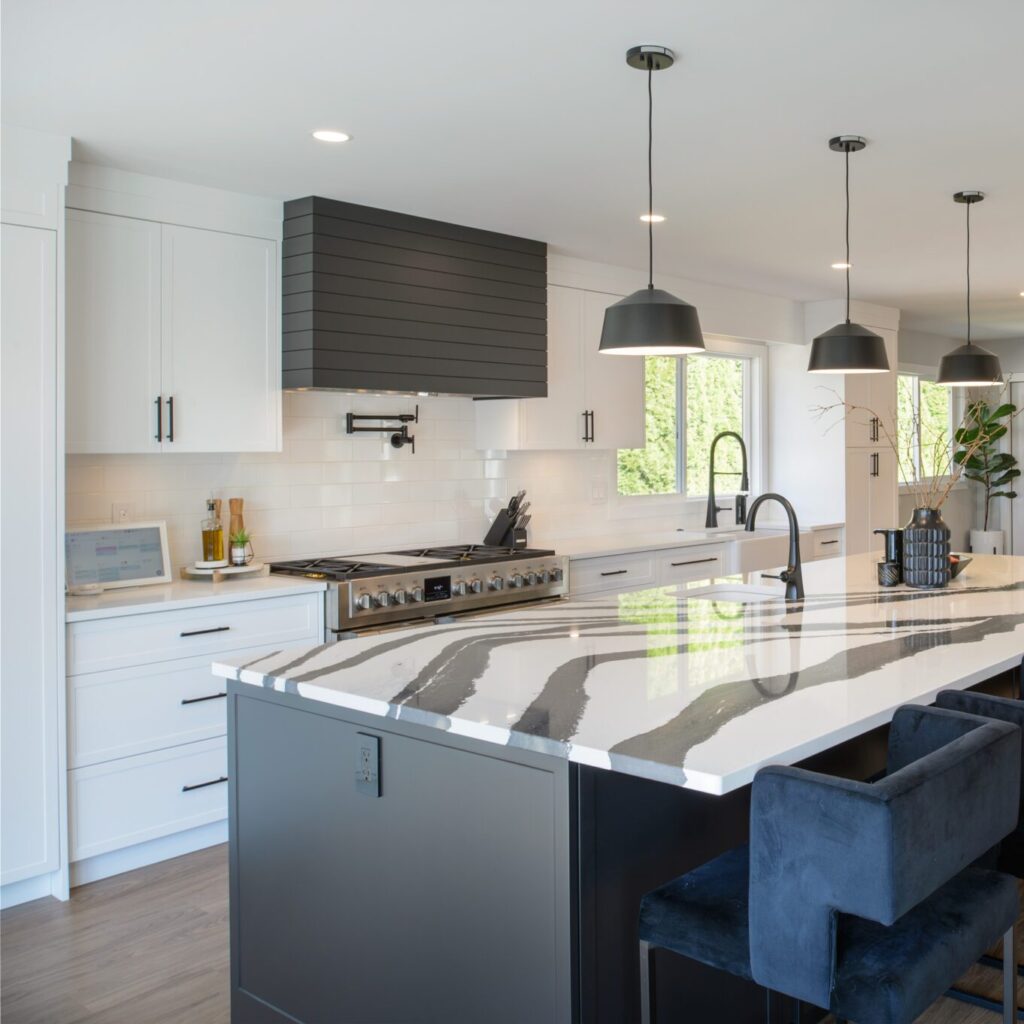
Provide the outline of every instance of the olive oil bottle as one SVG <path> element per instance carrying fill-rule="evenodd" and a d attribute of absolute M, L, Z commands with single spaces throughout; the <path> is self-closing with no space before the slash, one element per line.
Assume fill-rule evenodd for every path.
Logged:
<path fill-rule="evenodd" d="M 207 516 L 202 522 L 202 539 L 203 561 L 208 562 L 223 562 L 225 557 L 224 552 L 224 533 L 219 511 L 220 502 L 213 499 L 207 499 Z"/>

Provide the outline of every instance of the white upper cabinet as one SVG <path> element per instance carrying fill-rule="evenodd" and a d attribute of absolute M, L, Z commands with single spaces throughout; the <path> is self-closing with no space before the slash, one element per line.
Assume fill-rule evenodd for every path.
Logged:
<path fill-rule="evenodd" d="M 111 452 L 130 453 L 160 451 L 161 444 L 157 437 L 157 405 L 161 395 L 161 225 L 153 222 L 70 209 L 67 214 L 66 284 L 67 340 L 66 348 L 67 450 L 79 453 Z"/>
<path fill-rule="evenodd" d="M 643 359 L 599 354 L 598 349 L 605 308 L 621 296 L 568 287 L 548 286 L 548 348 L 547 353 L 548 395 L 544 398 L 484 401 L 475 402 L 478 447 L 486 449 L 533 450 L 611 449 L 643 447 L 645 443 Z"/>
<path fill-rule="evenodd" d="M 170 416 L 165 423 L 165 450 L 193 452 L 212 451 L 259 451 L 279 449 L 280 397 L 280 343 L 276 272 L 277 246 L 272 240 L 164 224 L 162 228 L 162 391 L 166 399 L 173 399 L 173 440 L 169 439 Z"/>
<path fill-rule="evenodd" d="M 275 240 L 71 209 L 68 214 L 67 290 L 68 450 L 72 452 L 232 452 L 279 450 L 281 442 L 280 407 L 280 328 L 278 310 L 278 248 Z"/>

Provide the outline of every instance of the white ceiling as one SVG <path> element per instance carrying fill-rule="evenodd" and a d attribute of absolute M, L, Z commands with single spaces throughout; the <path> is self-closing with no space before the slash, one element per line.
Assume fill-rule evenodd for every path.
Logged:
<path fill-rule="evenodd" d="M 669 217 L 656 231 L 656 265 L 673 274 L 801 299 L 827 298 L 841 293 L 841 274 L 828 266 L 842 255 L 842 158 L 825 146 L 833 133 L 862 133 L 870 145 L 853 159 L 854 297 L 901 307 L 907 326 L 953 337 L 963 330 L 963 215 L 951 193 L 980 187 L 990 198 L 973 210 L 975 323 L 978 338 L 1024 337 L 1024 79 L 1021 74 L 1022 0 L 613 0 L 288 0 L 88 0 L 5 0 L 2 13 L 3 120 L 76 138 L 78 158 L 172 178 L 285 199 L 317 194 L 539 238 L 572 255 L 643 268 L 647 241 L 637 217 L 645 205 L 645 78 L 624 64 L 624 49 L 641 41 L 671 45 L 680 61 L 655 77 L 656 207 Z M 342 128 L 354 141 L 334 147 L 309 138 L 318 127 Z"/>

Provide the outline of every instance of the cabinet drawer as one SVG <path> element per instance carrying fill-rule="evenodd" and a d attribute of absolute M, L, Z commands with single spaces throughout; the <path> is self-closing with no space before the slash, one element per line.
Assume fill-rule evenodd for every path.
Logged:
<path fill-rule="evenodd" d="M 814 560 L 841 556 L 843 552 L 843 532 L 841 528 L 816 531 L 813 534 L 813 556 Z"/>
<path fill-rule="evenodd" d="M 723 575 L 724 571 L 724 553 L 721 548 L 705 549 L 697 548 L 659 553 L 659 583 L 665 585 Z"/>
<path fill-rule="evenodd" d="M 289 646 L 318 642 L 322 628 L 321 595 L 314 593 L 241 602 L 233 602 L 174 611 L 145 613 L 71 623 L 68 632 L 68 674 L 76 675 L 247 648 L 257 645 Z"/>
<path fill-rule="evenodd" d="M 227 767 L 226 743 L 224 739 L 216 739 L 98 765 L 73 769 L 68 772 L 70 860 L 74 861 L 223 819 L 227 816 Z"/>
<path fill-rule="evenodd" d="M 625 589 L 656 585 L 655 560 L 652 553 L 621 555 L 573 560 L 571 564 L 572 593 L 576 594 Z"/>
<path fill-rule="evenodd" d="M 68 677 L 68 723 L 69 767 L 75 768 L 192 742 L 223 736 L 226 731 L 226 683 L 212 675 L 210 658 L 204 657 L 169 663 Z M 253 659 L 273 651 L 274 647 L 261 647 L 233 653 Z"/>

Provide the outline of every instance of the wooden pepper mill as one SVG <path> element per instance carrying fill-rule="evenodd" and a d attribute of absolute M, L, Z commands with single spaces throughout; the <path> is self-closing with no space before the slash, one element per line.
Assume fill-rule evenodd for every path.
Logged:
<path fill-rule="evenodd" d="M 233 537 L 244 529 L 244 522 L 243 509 L 244 499 L 240 498 L 229 498 L 230 517 L 228 538 Z"/>

